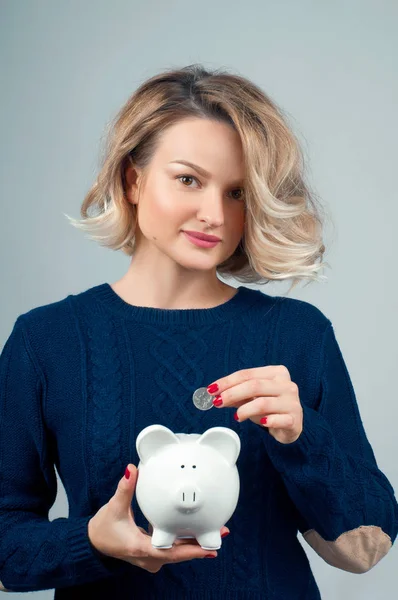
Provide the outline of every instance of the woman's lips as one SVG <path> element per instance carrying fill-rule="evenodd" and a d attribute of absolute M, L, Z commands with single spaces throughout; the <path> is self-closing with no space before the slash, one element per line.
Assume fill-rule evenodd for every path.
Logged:
<path fill-rule="evenodd" d="M 197 238 L 184 231 L 183 232 L 185 236 L 186 236 L 189 241 L 197 246 L 205 248 L 210 248 L 216 246 L 219 242 L 221 240 L 215 241 L 208 241 Z"/>

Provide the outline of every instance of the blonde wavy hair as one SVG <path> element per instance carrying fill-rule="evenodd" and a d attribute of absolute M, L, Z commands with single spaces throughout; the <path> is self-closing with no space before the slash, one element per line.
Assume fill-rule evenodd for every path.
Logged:
<path fill-rule="evenodd" d="M 326 263 L 321 260 L 326 249 L 322 241 L 323 219 L 321 215 L 322 209 L 304 179 L 304 162 L 302 150 L 280 109 L 260 88 L 244 77 L 218 69 L 210 71 L 198 64 L 161 72 L 144 82 L 130 97 L 110 124 L 101 169 L 95 182 L 85 197 L 80 210 L 82 221 L 66 216 L 74 226 L 88 233 L 90 238 L 105 246 L 133 256 L 137 220 L 136 205 L 128 202 L 125 196 L 125 172 L 129 161 L 145 171 L 155 151 L 160 134 L 169 126 L 188 117 L 211 119 L 227 123 L 238 132 L 242 144 L 245 170 L 245 221 L 243 237 L 233 255 L 217 266 L 217 272 L 225 278 L 232 277 L 243 283 L 267 283 L 273 280 L 293 279 L 289 292 L 300 280 L 317 281 L 328 279 L 318 273 Z"/>

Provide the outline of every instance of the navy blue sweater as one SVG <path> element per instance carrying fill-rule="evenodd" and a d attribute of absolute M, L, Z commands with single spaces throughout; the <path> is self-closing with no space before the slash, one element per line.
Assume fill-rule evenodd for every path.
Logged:
<path fill-rule="evenodd" d="M 353 387 L 330 320 L 314 305 L 296 299 L 270 295 L 241 286 L 231 300 L 211 309 L 159 309 L 129 305 L 106 282 L 18 316 L 0 356 L 0 580 L 5 590 L 30 591 L 55 588 L 55 599 L 148 599 L 315 600 L 321 597 L 298 533 L 329 565 L 359 574 L 370 569 L 388 552 L 398 533 L 398 507 L 391 484 L 379 469 L 362 424 Z M 139 464 L 134 441 L 143 428 L 159 422 L 177 433 L 201 433 L 213 426 L 227 426 L 237 431 L 242 443 L 237 465 L 242 483 L 237 509 L 227 524 L 232 533 L 224 540 L 215 560 L 196 560 L 164 565 L 158 573 L 151 573 L 121 560 L 103 556 L 89 544 L 87 522 L 113 495 L 128 463 Z M 192 403 L 192 391 L 239 369 L 284 364 L 298 387 L 303 410 L 303 432 L 293 444 L 279 444 L 266 429 L 249 420 L 239 423 L 234 420 L 232 407 L 199 411 Z M 69 517 L 49 520 L 48 513 L 57 495 L 56 467 L 69 501 Z M 134 497 L 133 506 L 138 526 L 148 527 Z"/>

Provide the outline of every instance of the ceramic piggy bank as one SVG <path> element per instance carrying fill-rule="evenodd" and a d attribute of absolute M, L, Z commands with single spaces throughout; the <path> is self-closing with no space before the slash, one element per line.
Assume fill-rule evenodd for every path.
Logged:
<path fill-rule="evenodd" d="M 239 455 L 241 446 L 239 436 L 231 429 L 224 427 L 213 427 L 201 434 L 175 434 L 165 426 L 156 424 L 145 428 L 139 434 L 136 441 L 136 446 L 139 458 L 136 497 L 140 509 L 153 528 L 152 545 L 157 548 L 171 548 L 176 538 L 195 538 L 203 549 L 214 550 L 221 548 L 220 528 L 231 518 L 238 502 L 240 483 L 236 461 Z"/>

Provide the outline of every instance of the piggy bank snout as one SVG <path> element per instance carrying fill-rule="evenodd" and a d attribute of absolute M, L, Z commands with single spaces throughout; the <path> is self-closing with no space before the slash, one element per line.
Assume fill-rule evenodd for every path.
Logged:
<path fill-rule="evenodd" d="M 201 490 L 199 486 L 194 482 L 185 482 L 178 486 L 176 490 L 174 500 L 176 509 L 180 512 L 186 513 L 190 513 L 197 512 L 203 505 L 203 495 Z"/>

